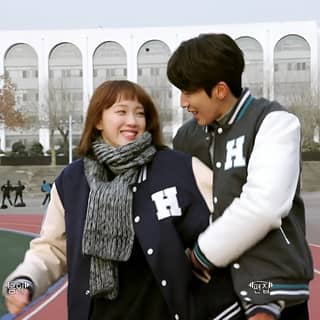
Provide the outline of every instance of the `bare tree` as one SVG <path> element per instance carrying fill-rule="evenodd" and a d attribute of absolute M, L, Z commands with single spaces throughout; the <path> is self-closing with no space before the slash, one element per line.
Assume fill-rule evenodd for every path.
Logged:
<path fill-rule="evenodd" d="M 4 76 L 0 76 L 0 79 L 2 83 L 0 90 L 0 120 L 3 120 L 5 124 L 8 128 L 15 129 L 23 127 L 25 123 L 25 117 L 21 112 L 16 109 L 15 92 L 15 86 L 9 78 Z"/>
<path fill-rule="evenodd" d="M 319 107 L 320 98 L 318 94 L 310 91 L 299 95 L 294 95 L 288 98 L 290 111 L 297 115 L 301 123 L 302 129 L 302 150 L 306 151 L 313 147 L 316 147 L 316 143 L 314 139 L 315 130 L 320 127 L 320 105 Z"/>
<path fill-rule="evenodd" d="M 55 155 L 56 157 L 55 142 L 56 132 L 58 132 L 62 138 L 62 142 L 63 152 L 65 156 L 68 152 L 68 140 L 70 132 L 69 131 L 69 116 L 73 114 L 76 108 L 76 101 L 74 101 L 73 96 L 74 90 L 65 87 L 64 84 L 63 79 L 59 79 L 61 80 L 57 86 L 56 81 L 54 86 L 50 83 L 48 87 L 49 89 L 47 101 L 48 118 L 47 122 L 49 127 L 50 133 L 50 141 L 51 163 L 53 165 L 55 165 Z"/>

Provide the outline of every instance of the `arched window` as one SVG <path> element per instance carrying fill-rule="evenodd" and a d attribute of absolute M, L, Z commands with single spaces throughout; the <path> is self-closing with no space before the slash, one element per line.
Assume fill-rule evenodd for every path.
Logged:
<path fill-rule="evenodd" d="M 310 47 L 307 41 L 299 35 L 289 35 L 279 40 L 274 49 L 274 98 L 289 107 L 297 101 L 305 98 L 311 95 L 311 84 L 310 61 Z"/>
<path fill-rule="evenodd" d="M 98 85 L 107 80 L 122 80 L 127 79 L 126 53 L 123 47 L 119 44 L 115 42 L 110 41 L 102 43 L 95 51 L 93 58 L 93 84 L 95 89 Z"/>
<path fill-rule="evenodd" d="M 158 40 L 151 40 L 142 45 L 138 52 L 138 83 L 145 88 L 152 97 L 159 110 L 161 121 L 163 128 L 163 132 L 166 143 L 171 143 L 173 131 L 172 128 L 172 118 L 173 114 L 172 101 L 172 89 L 166 75 L 167 64 L 170 54 L 170 49 L 166 44 Z"/>
<path fill-rule="evenodd" d="M 14 131 L 8 130 L 6 136 L 6 144 L 8 148 L 19 139 L 26 145 L 30 144 L 34 141 L 38 139 L 38 132 L 39 106 L 38 99 L 39 101 L 38 61 L 38 58 L 36 52 L 30 45 L 21 43 L 11 46 L 5 55 L 4 66 L 5 75 L 15 84 L 15 101 L 17 110 L 23 113 L 27 121 L 25 127 L 20 129 L 19 131 Z"/>
<path fill-rule="evenodd" d="M 72 118 L 72 138 L 75 144 L 77 144 L 82 130 L 83 114 L 83 92 L 82 88 L 83 84 L 82 77 L 83 77 L 82 58 L 80 50 L 74 44 L 68 43 L 61 43 L 53 48 L 49 56 L 49 83 L 48 87 L 49 93 L 48 103 L 50 128 L 54 135 L 55 130 L 59 131 L 61 135 L 58 137 L 54 137 L 55 145 L 63 146 L 63 153 L 66 155 L 67 140 L 69 135 L 70 121 Z"/>
<path fill-rule="evenodd" d="M 250 37 L 241 37 L 235 40 L 238 45 L 244 53 L 245 63 L 245 69 L 243 74 L 242 83 L 243 87 L 248 87 L 255 97 L 263 97 L 263 52 L 262 47 L 259 42 L 255 39 Z"/>
<path fill-rule="evenodd" d="M 51 52 L 49 58 L 49 95 L 50 105 L 56 114 L 67 119 L 67 115 L 71 113 L 74 120 L 79 122 L 82 118 L 83 111 L 82 88 L 82 58 L 80 50 L 74 45 L 70 43 L 63 43 L 56 46 Z"/>

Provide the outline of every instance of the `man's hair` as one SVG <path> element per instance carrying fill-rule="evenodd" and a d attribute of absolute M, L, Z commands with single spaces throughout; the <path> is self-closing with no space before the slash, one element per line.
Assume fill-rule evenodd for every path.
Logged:
<path fill-rule="evenodd" d="M 241 93 L 242 89 L 241 79 L 244 68 L 244 60 L 243 53 L 234 40 L 229 36 L 225 34 L 217 34 L 211 33 L 209 34 L 201 34 L 198 36 L 182 42 L 169 59 L 167 69 L 167 76 L 171 83 L 181 90 L 192 92 L 201 89 L 205 90 L 209 97 L 211 97 L 212 88 L 222 80 L 226 83 L 235 97 L 239 97 Z"/>

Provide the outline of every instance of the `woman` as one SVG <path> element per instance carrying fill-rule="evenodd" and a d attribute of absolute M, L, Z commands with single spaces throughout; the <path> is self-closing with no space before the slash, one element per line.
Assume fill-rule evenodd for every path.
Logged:
<path fill-rule="evenodd" d="M 231 284 L 224 282 L 223 272 L 212 282 L 208 274 L 194 275 L 186 251 L 194 245 L 199 233 L 207 227 L 212 206 L 211 194 L 212 172 L 198 160 L 187 155 L 170 150 L 162 144 L 158 114 L 151 99 L 141 87 L 129 81 L 107 81 L 97 88 L 90 102 L 84 129 L 79 147 L 81 158 L 65 168 L 54 183 L 46 216 L 39 238 L 32 241 L 23 263 L 8 277 L 5 284 L 16 279 L 29 281 L 30 285 L 27 292 L 6 296 L 6 302 L 10 312 L 16 313 L 33 298 L 41 294 L 68 269 L 68 309 L 69 319 L 162 319 L 205 319 L 210 318 L 228 309 L 237 315 L 240 308 L 234 296 L 230 295 L 220 298 L 225 300 L 224 309 L 216 310 L 214 295 Z"/>

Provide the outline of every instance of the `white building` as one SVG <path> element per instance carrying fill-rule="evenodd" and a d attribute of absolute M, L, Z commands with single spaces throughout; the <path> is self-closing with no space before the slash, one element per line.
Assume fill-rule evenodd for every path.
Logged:
<path fill-rule="evenodd" d="M 235 39 L 244 52 L 246 60 L 246 67 L 244 75 L 244 86 L 248 86 L 255 95 L 277 100 L 289 106 L 294 97 L 301 97 L 307 94 L 317 96 L 319 84 L 319 49 L 320 37 L 317 23 L 312 21 L 298 22 L 239 24 L 152 28 L 137 28 L 62 30 L 0 31 L 0 74 L 7 74 L 16 85 L 16 106 L 29 117 L 31 126 L 14 132 L 0 124 L 0 149 L 9 150 L 13 143 L 20 140 L 27 144 L 37 141 L 41 142 L 45 150 L 49 150 L 50 130 L 50 118 L 55 111 L 57 115 L 56 119 L 66 121 L 71 114 L 73 121 L 73 136 L 75 143 L 79 137 L 89 99 L 95 87 L 100 83 L 108 79 L 127 79 L 138 82 L 148 90 L 156 101 L 163 119 L 165 137 L 168 142 L 175 131 L 188 116 L 179 107 L 179 92 L 168 83 L 166 76 L 166 64 L 170 55 L 183 40 L 208 32 L 226 33 Z"/>

